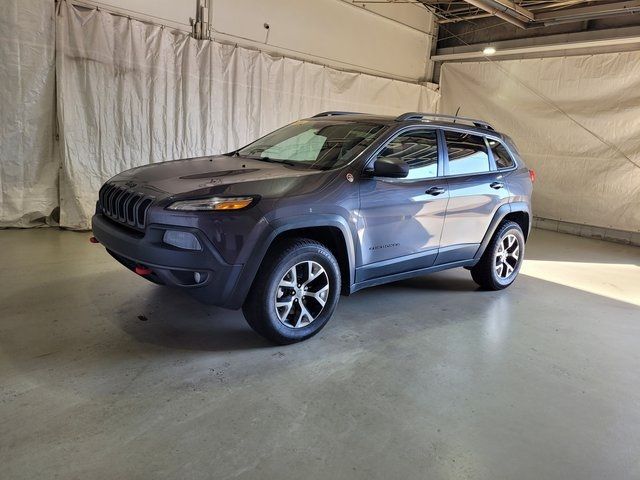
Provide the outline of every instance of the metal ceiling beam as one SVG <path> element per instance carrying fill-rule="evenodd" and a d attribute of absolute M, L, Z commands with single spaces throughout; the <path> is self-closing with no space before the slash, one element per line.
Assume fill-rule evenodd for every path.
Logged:
<path fill-rule="evenodd" d="M 534 15 L 531 11 L 512 2 L 508 0 L 494 0 L 494 2 L 506 8 L 508 10 L 504 13 L 514 12 L 530 21 L 534 20 Z"/>
<path fill-rule="evenodd" d="M 593 51 L 605 48 L 620 47 L 624 49 L 640 48 L 640 27 L 630 27 L 621 29 L 555 35 L 547 37 L 540 37 L 490 43 L 497 51 L 489 57 L 482 52 L 487 43 L 438 49 L 430 60 L 443 62 L 493 59 L 503 57 L 510 57 L 523 58 L 557 52 L 561 54 L 575 50 L 589 49 Z M 530 44 L 533 40 L 536 44 Z"/>
<path fill-rule="evenodd" d="M 585 7 L 572 8 L 556 11 L 537 14 L 535 20 L 546 24 L 550 24 L 563 22 L 585 20 L 606 17 L 604 16 L 630 14 L 640 12 L 640 1 L 625 1 L 607 4 L 596 5 Z"/>
<path fill-rule="evenodd" d="M 492 6 L 488 1 L 480 0 L 464 0 L 468 3 L 479 8 L 520 28 L 524 29 L 528 28 L 527 22 L 521 20 L 507 13 L 503 9 L 507 7 L 502 6 L 502 9 Z"/>
<path fill-rule="evenodd" d="M 493 15 L 484 11 L 481 13 L 476 13 L 468 14 L 468 8 L 465 10 L 461 10 L 447 11 L 447 14 L 453 14 L 453 15 L 443 19 L 438 20 L 438 23 L 443 24 L 455 23 L 494 16 Z M 570 6 L 582 3 L 582 0 L 566 0 L 552 3 L 540 2 L 536 3 L 532 3 L 526 6 L 529 11 L 535 16 L 541 11 L 568 6 Z M 457 13 L 464 13 L 460 16 L 456 16 Z"/>
<path fill-rule="evenodd" d="M 466 12 L 459 8 L 452 10 L 439 9 L 439 23 L 450 23 L 488 16 L 496 16 L 520 28 L 581 21 L 617 15 L 640 13 L 640 0 L 624 1 L 591 5 L 586 7 L 562 8 L 571 5 L 576 5 L 581 3 L 574 0 L 553 2 L 528 3 L 526 7 L 511 0 L 463 0 L 468 4 L 481 10 L 483 13 Z M 422 0 L 426 4 L 434 0 Z M 541 11 L 541 10 L 555 9 L 551 11 Z"/>

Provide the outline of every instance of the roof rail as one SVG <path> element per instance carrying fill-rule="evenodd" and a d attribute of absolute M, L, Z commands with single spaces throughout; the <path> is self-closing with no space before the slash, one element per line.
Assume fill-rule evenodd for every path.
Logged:
<path fill-rule="evenodd" d="M 458 121 L 465 122 L 472 124 L 473 126 L 490 130 L 496 130 L 487 122 L 480 120 L 452 115 L 439 114 L 415 112 L 408 112 L 399 116 L 394 120 L 399 121 L 433 119 L 442 119 L 451 120 L 454 124 Z"/>
<path fill-rule="evenodd" d="M 325 111 L 327 112 L 322 112 L 317 114 L 310 118 L 333 116 L 345 115 L 360 114 L 357 112 L 337 111 Z"/>

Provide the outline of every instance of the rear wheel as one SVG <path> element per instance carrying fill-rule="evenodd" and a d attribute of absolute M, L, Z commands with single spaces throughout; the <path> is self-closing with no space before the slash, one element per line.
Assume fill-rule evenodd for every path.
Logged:
<path fill-rule="evenodd" d="M 480 260 L 471 270 L 472 279 L 481 287 L 490 290 L 498 290 L 506 288 L 514 282 L 519 272 L 524 257 L 525 245 L 524 236 L 520 226 L 516 223 L 511 221 L 505 221 L 498 228 Z"/>
<path fill-rule="evenodd" d="M 291 239 L 278 243 L 271 248 L 259 270 L 243 307 L 244 316 L 251 327 L 259 334 L 279 344 L 288 344 L 304 340 L 318 333 L 328 321 L 332 315 L 339 298 L 340 288 L 340 271 L 338 263 L 332 253 L 321 243 L 307 239 Z"/>

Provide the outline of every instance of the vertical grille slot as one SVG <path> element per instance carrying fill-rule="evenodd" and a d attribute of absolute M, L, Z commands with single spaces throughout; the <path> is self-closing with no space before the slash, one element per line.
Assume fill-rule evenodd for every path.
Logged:
<path fill-rule="evenodd" d="M 105 213 L 110 213 L 109 204 L 110 199 L 114 191 L 115 187 L 112 185 L 107 184 L 103 191 L 103 194 L 101 199 L 100 200 L 101 205 Z"/>
<path fill-rule="evenodd" d="M 126 222 L 126 204 L 132 194 L 125 189 L 118 199 L 118 204 L 117 208 L 118 218 L 121 222 Z"/>
<path fill-rule="evenodd" d="M 124 194 L 124 189 L 116 187 L 113 192 L 110 199 L 109 203 L 109 207 L 111 214 L 112 218 L 117 219 L 118 211 L 118 204 L 120 197 Z"/>
<path fill-rule="evenodd" d="M 149 207 L 153 200 L 147 198 L 141 201 L 137 208 L 137 221 L 139 227 L 143 227 L 146 223 L 146 214 Z"/>
<path fill-rule="evenodd" d="M 126 219 L 127 223 L 135 226 L 137 222 L 135 215 L 136 211 L 135 207 L 137 203 L 141 198 L 141 196 L 137 194 L 133 194 L 130 198 L 127 204 L 126 209 Z"/>

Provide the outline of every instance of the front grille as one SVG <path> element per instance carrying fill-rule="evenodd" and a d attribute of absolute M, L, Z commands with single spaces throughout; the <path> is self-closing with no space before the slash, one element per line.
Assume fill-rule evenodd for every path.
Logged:
<path fill-rule="evenodd" d="M 99 193 L 99 202 L 102 213 L 116 222 L 124 224 L 140 229 L 144 229 L 146 222 L 147 212 L 154 198 L 124 187 L 107 183 L 101 189 Z"/>

